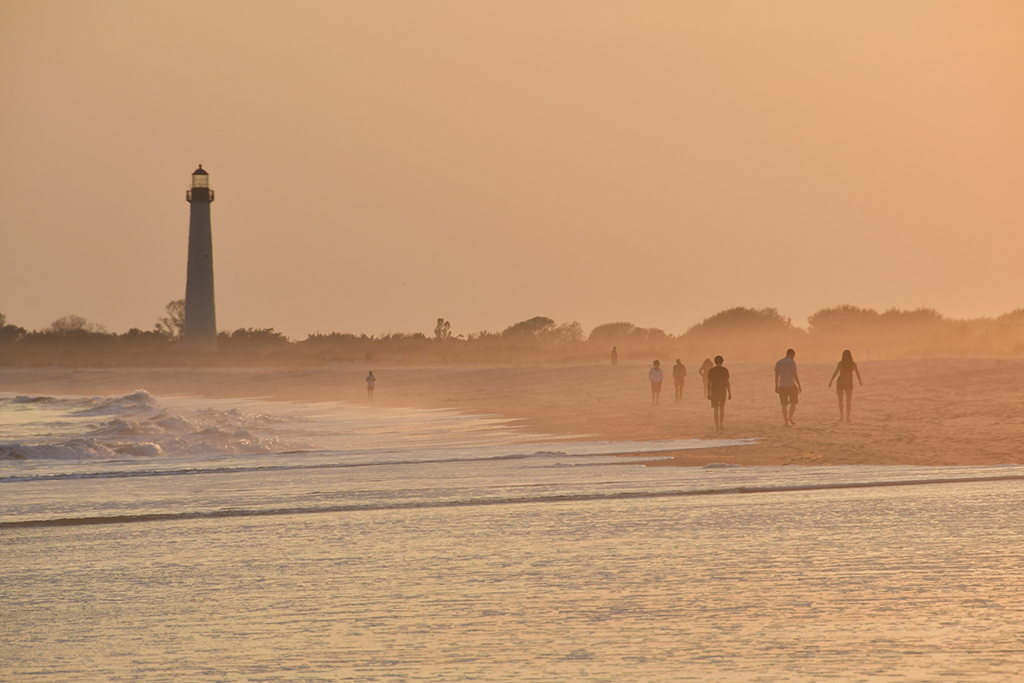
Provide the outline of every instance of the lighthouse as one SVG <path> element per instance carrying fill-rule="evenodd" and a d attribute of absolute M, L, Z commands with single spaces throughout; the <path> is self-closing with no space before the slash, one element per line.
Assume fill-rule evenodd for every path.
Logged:
<path fill-rule="evenodd" d="M 214 192 L 209 186 L 209 174 L 200 166 L 192 175 L 191 187 L 185 196 L 190 205 L 190 217 L 184 331 L 184 342 L 187 346 L 208 350 L 215 350 L 217 343 L 215 308 L 210 205 L 214 199 Z"/>

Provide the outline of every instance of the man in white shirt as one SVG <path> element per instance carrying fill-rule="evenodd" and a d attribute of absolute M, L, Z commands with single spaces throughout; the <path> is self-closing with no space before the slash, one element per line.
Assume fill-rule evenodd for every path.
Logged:
<path fill-rule="evenodd" d="M 652 397 L 652 404 L 659 404 L 660 394 L 663 379 L 663 372 L 660 367 L 660 360 L 653 360 L 653 366 L 649 372 L 649 378 L 651 383 Z"/>
<path fill-rule="evenodd" d="M 785 357 L 777 362 L 775 368 L 775 390 L 780 398 L 785 427 L 794 425 L 793 416 L 798 400 L 798 395 L 802 390 L 795 361 L 795 350 L 788 349 Z"/>

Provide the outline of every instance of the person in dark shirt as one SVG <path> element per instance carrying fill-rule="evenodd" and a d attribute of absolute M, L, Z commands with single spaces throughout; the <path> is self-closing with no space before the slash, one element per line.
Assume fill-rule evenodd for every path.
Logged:
<path fill-rule="evenodd" d="M 717 431 L 724 431 L 725 401 L 731 399 L 731 388 L 729 370 L 723 366 L 724 359 L 721 355 L 714 358 L 715 366 L 708 370 L 707 374 L 708 384 L 708 391 L 707 396 L 714 410 L 714 418 Z"/>
<path fill-rule="evenodd" d="M 784 422 L 784 426 L 790 427 L 795 425 L 793 418 L 796 406 L 799 401 L 798 396 L 802 389 L 795 361 L 795 349 L 788 349 L 785 357 L 777 362 L 775 368 L 775 392 L 779 395 Z"/>
<path fill-rule="evenodd" d="M 677 359 L 675 364 L 673 367 L 673 376 L 675 388 L 675 400 L 681 401 L 684 384 L 686 374 L 686 370 L 680 359 Z"/>
<path fill-rule="evenodd" d="M 611 353 L 611 365 L 617 365 L 618 360 L 618 356 L 617 347 L 613 346 Z"/>

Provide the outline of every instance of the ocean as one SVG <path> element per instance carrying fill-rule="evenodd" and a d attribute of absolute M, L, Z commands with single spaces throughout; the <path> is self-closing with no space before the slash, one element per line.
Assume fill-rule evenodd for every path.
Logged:
<path fill-rule="evenodd" d="M 703 468 L 645 467 L 636 464 L 672 450 L 744 445 L 745 440 L 609 442 L 535 435 L 500 417 L 355 404 L 154 396 L 143 391 L 105 397 L 0 395 L 0 680 L 23 681 L 624 681 L 796 681 L 1019 680 L 1024 674 L 1024 534 L 1020 518 L 1024 467 L 737 467 L 726 459 Z"/>

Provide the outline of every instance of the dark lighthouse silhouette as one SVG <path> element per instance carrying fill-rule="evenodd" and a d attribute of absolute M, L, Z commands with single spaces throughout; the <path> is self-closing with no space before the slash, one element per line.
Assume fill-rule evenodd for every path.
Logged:
<path fill-rule="evenodd" d="M 190 204 L 190 220 L 184 328 L 184 342 L 187 346 L 209 350 L 216 350 L 217 340 L 215 309 L 210 205 L 214 200 L 214 192 L 209 186 L 209 174 L 200 166 L 192 175 L 192 184 L 185 197 Z"/>

